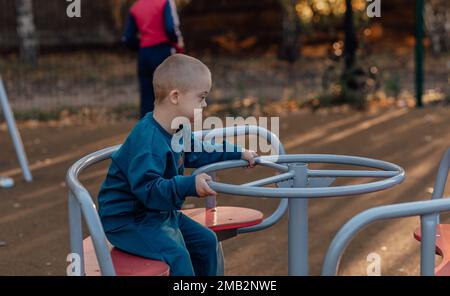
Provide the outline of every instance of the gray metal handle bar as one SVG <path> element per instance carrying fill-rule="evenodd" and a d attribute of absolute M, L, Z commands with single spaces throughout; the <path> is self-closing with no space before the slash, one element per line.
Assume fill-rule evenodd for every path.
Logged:
<path fill-rule="evenodd" d="M 358 214 L 348 221 L 338 232 L 329 247 L 323 264 L 322 275 L 327 276 L 336 275 L 343 252 L 353 237 L 361 230 L 365 227 L 377 221 L 398 218 L 414 216 L 421 216 L 421 230 L 422 234 L 421 255 L 421 275 L 434 275 L 436 226 L 437 216 L 439 212 L 446 212 L 450 211 L 450 200 L 447 198 L 441 199 L 403 203 L 376 207 L 364 211 Z"/>
<path fill-rule="evenodd" d="M 265 139 L 274 149 L 276 154 L 285 155 L 285 149 L 277 136 L 265 128 L 253 125 L 244 125 L 242 126 L 234 126 L 218 129 L 197 131 L 193 132 L 194 136 L 199 137 L 207 136 L 210 137 L 221 137 L 225 138 L 230 137 L 246 135 L 256 135 Z M 288 200 L 284 198 L 281 198 L 279 205 L 273 213 L 262 221 L 260 224 L 253 226 L 236 229 L 238 233 L 244 233 L 253 232 L 266 229 L 277 223 L 283 216 L 287 210 L 288 206 Z M 280 187 L 284 186 L 284 184 L 276 184 Z M 193 173 L 194 174 L 200 170 L 196 169 Z"/>
<path fill-rule="evenodd" d="M 450 198 L 443 198 L 444 191 L 450 168 L 450 147 L 445 153 L 440 163 L 433 191 L 432 200 L 403 203 L 376 207 L 366 210 L 358 214 L 348 221 L 338 232 L 330 245 L 323 264 L 322 275 L 330 276 L 337 273 L 338 268 L 341 257 L 346 247 L 355 235 L 366 226 L 377 221 L 382 220 L 413 216 L 421 216 L 421 232 L 422 236 L 421 251 L 421 275 L 434 275 L 435 260 L 436 224 L 439 223 L 439 213 L 450 211 Z"/>
<path fill-rule="evenodd" d="M 102 275 L 112 276 L 116 275 L 103 227 L 96 209 L 96 207 L 90 194 L 84 186 L 80 182 L 78 178 L 81 172 L 85 169 L 97 163 L 110 158 L 113 153 L 119 149 L 121 145 L 106 148 L 95 152 L 84 157 L 71 166 L 66 175 L 66 183 L 69 189 L 68 207 L 69 223 L 69 229 L 71 253 L 78 254 L 80 258 L 80 274 L 84 276 L 84 260 L 83 241 L 82 222 L 81 217 L 83 216 L 91 236 L 99 265 Z"/>
<path fill-rule="evenodd" d="M 256 163 L 262 165 L 272 167 L 283 172 L 279 175 L 240 185 L 234 185 L 213 181 L 208 181 L 211 188 L 216 191 L 229 194 L 261 197 L 282 198 L 301 198 L 330 197 L 361 194 L 386 189 L 402 182 L 405 177 L 405 172 L 400 166 L 384 161 L 361 157 L 340 155 L 316 154 L 294 154 L 290 155 L 284 155 L 262 156 L 257 159 Z M 273 188 L 257 187 L 275 183 L 289 181 L 295 179 L 296 172 L 302 173 L 303 177 L 362 177 L 385 178 L 388 179 L 363 184 L 343 186 L 308 188 Z M 324 163 L 341 164 L 362 166 L 380 169 L 383 171 L 363 170 L 309 170 L 306 163 Z M 244 160 L 231 160 L 212 164 L 204 166 L 194 171 L 195 174 L 206 172 L 215 172 L 225 169 L 247 166 L 249 164 Z M 288 164 L 287 167 L 279 164 Z M 299 171 L 299 166 L 303 167 Z"/>
<path fill-rule="evenodd" d="M 84 274 L 84 264 L 82 222 L 82 215 L 85 220 L 92 239 L 102 275 L 115 275 L 115 272 L 107 243 L 106 237 L 92 197 L 79 180 L 79 176 L 83 170 L 97 163 L 110 158 L 113 153 L 119 149 L 121 145 L 115 145 L 92 153 L 82 158 L 72 165 L 68 171 L 66 177 L 66 181 L 69 191 L 68 197 L 70 241 L 71 252 L 79 255 L 82 263 L 80 267 L 81 274 Z M 257 135 L 266 139 L 274 148 L 277 153 L 284 154 L 284 148 L 276 135 L 264 128 L 256 126 L 236 126 L 231 127 L 200 132 L 194 132 L 194 136 L 198 137 L 203 134 L 228 136 L 251 135 Z M 241 232 L 247 232 L 254 231 L 266 228 L 274 224 L 281 219 L 287 209 L 288 203 L 287 199 L 282 199 L 274 213 L 257 226 L 242 228 L 238 230 Z"/>

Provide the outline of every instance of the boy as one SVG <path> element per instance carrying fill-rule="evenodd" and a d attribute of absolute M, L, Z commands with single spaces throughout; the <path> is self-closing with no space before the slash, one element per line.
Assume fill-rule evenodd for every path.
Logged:
<path fill-rule="evenodd" d="M 230 144 L 224 141 L 222 152 L 175 152 L 171 143 L 174 136 L 179 135 L 172 127 L 173 120 L 181 116 L 193 121 L 194 109 L 203 109 L 206 105 L 206 97 L 211 87 L 211 75 L 209 69 L 197 59 L 181 54 L 175 54 L 168 58 L 156 69 L 153 80 L 156 100 L 154 112 L 149 112 L 134 128 L 122 146 L 112 157 L 112 161 L 106 178 L 99 192 L 99 213 L 108 240 L 119 249 L 148 258 L 162 260 L 168 263 L 172 275 L 215 275 L 217 270 L 217 253 L 218 243 L 215 233 L 194 221 L 179 211 L 186 197 L 191 196 L 204 197 L 217 194 L 208 186 L 207 181 L 211 179 L 206 173 L 193 176 L 183 176 L 184 167 L 198 167 L 214 162 L 233 159 L 246 159 L 252 167 L 257 153 Z M 231 146 L 233 152 L 227 152 Z"/>
<path fill-rule="evenodd" d="M 131 8 L 123 38 L 123 42 L 129 47 L 133 49 L 139 49 L 138 70 L 140 93 L 140 113 L 141 119 L 148 112 L 153 111 L 154 105 L 154 92 L 152 86 L 152 81 L 153 73 L 157 66 L 169 56 L 174 53 L 184 51 L 184 43 L 182 35 L 179 28 L 179 19 L 174 0 L 137 0 Z"/>

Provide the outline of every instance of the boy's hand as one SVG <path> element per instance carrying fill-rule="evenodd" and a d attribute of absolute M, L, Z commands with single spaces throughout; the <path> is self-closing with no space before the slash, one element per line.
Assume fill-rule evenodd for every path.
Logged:
<path fill-rule="evenodd" d="M 211 176 L 205 173 L 204 173 L 197 175 L 195 179 L 196 190 L 199 197 L 204 197 L 218 194 L 215 191 L 210 188 L 206 181 L 212 180 Z"/>
<path fill-rule="evenodd" d="M 259 156 L 256 152 L 252 150 L 248 150 L 243 148 L 241 159 L 247 160 L 249 163 L 249 168 L 253 168 L 255 165 L 255 158 Z"/>

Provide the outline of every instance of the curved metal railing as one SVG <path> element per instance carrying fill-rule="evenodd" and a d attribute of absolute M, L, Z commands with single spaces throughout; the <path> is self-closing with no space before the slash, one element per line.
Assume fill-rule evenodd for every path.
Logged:
<path fill-rule="evenodd" d="M 450 147 L 446 152 L 441 160 L 433 191 L 432 200 L 403 203 L 391 205 L 381 206 L 369 209 L 358 214 L 348 221 L 338 232 L 331 243 L 325 258 L 322 271 L 322 275 L 329 276 L 337 273 L 340 260 L 345 249 L 356 234 L 366 226 L 374 222 L 381 220 L 413 216 L 421 216 L 421 275 L 434 275 L 435 261 L 436 237 L 436 224 L 439 223 L 439 213 L 450 211 L 450 198 L 443 198 L 444 190 L 450 167 Z"/>
<path fill-rule="evenodd" d="M 83 241 L 82 224 L 82 216 L 85 221 L 93 242 L 100 269 L 102 275 L 110 276 L 115 275 L 115 271 L 108 247 L 107 240 L 94 202 L 87 189 L 83 186 L 79 180 L 79 175 L 87 168 L 102 161 L 110 158 L 113 153 L 119 149 L 121 145 L 118 145 L 100 150 L 83 157 L 70 167 L 66 176 L 66 183 L 69 189 L 68 203 L 69 217 L 70 242 L 71 252 L 79 255 L 80 261 L 80 274 L 85 275 L 84 266 Z M 197 138 L 201 133 L 210 135 L 223 135 L 224 137 L 246 135 L 256 135 L 265 138 L 275 149 L 278 154 L 285 154 L 284 148 L 277 136 L 261 126 L 238 126 L 193 133 Z M 278 222 L 286 212 L 288 204 L 287 199 L 281 199 L 277 208 L 268 218 L 264 219 L 262 223 L 256 226 L 238 229 L 239 233 L 251 232 L 264 229 Z"/>

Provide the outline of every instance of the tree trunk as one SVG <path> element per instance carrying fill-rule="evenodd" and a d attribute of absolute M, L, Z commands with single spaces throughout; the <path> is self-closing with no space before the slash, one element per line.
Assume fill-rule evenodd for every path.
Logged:
<path fill-rule="evenodd" d="M 286 60 L 290 63 L 294 63 L 299 58 L 300 54 L 300 21 L 295 8 L 297 1 L 295 0 L 280 0 L 281 5 L 283 13 L 282 34 L 282 42 L 280 50 L 280 59 Z"/>
<path fill-rule="evenodd" d="M 346 0 L 346 9 L 345 14 L 344 25 L 345 35 L 344 50 L 345 70 L 352 69 L 355 63 L 357 46 L 357 41 L 353 19 L 353 13 L 351 0 Z"/>
<path fill-rule="evenodd" d="M 33 10 L 33 5 L 32 0 L 15 0 L 16 9 L 16 13 L 17 31 L 19 40 L 20 52 L 20 56 L 21 60 L 27 63 L 31 64 L 35 64 L 37 59 L 38 51 L 38 42 L 34 23 Z"/>

